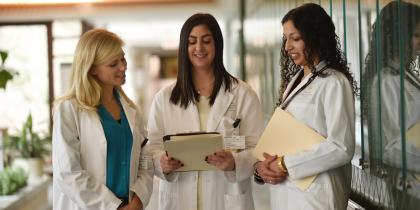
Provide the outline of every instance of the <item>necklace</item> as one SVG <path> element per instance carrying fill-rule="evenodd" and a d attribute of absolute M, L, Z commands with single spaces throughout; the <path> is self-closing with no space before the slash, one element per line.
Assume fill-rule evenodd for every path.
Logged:
<path fill-rule="evenodd" d="M 215 81 L 214 80 L 212 81 L 206 85 L 202 86 L 201 88 L 195 87 L 195 90 L 200 96 L 203 91 L 205 94 L 206 90 L 211 89 L 212 89 L 212 87 Z"/>

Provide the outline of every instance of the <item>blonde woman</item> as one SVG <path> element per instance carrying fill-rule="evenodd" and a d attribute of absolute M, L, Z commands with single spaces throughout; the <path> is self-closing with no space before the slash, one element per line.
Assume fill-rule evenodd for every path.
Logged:
<path fill-rule="evenodd" d="M 127 97 L 121 87 L 125 82 L 125 73 L 127 69 L 127 65 L 122 47 L 124 42 L 116 35 L 103 29 L 95 29 L 87 32 L 82 36 L 77 45 L 74 57 L 70 88 L 67 94 L 57 100 L 54 108 L 53 129 L 53 208 L 63 210 L 92 209 L 96 210 L 127 209 L 142 209 L 148 203 L 152 189 L 152 178 L 153 170 L 148 170 L 140 166 L 140 156 L 145 152 L 141 148 L 146 136 L 143 119 L 133 102 Z"/>

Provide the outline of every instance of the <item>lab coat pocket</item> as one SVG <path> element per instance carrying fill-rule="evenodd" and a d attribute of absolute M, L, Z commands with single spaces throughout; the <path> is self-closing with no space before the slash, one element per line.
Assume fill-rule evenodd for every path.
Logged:
<path fill-rule="evenodd" d="M 332 197 L 328 191 L 327 193 L 327 191 L 323 185 L 315 182 L 313 182 L 310 186 L 305 192 L 305 199 L 306 203 L 302 209 L 307 210 L 315 210 L 320 209 L 327 210 L 331 209 L 332 210 L 329 206 L 329 202 L 331 201 L 325 198 L 330 198 Z"/>
<path fill-rule="evenodd" d="M 236 195 L 226 194 L 224 196 L 224 201 L 225 210 L 252 210 L 254 209 L 253 205 L 251 192 L 247 191 L 245 193 L 237 194 Z"/>

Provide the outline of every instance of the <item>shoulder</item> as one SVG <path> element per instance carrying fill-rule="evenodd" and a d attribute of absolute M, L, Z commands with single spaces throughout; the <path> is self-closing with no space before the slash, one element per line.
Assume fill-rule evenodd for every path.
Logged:
<path fill-rule="evenodd" d="M 62 99 L 56 102 L 56 104 L 54 105 L 54 109 L 55 113 L 57 111 L 74 110 L 77 109 L 77 103 L 76 99 L 72 98 L 68 98 L 70 99 Z"/>
<path fill-rule="evenodd" d="M 346 86 L 351 87 L 351 85 L 349 81 L 344 74 L 334 69 L 331 68 L 327 68 L 320 76 L 321 80 L 320 81 L 324 84 L 322 85 L 333 86 Z"/>
<path fill-rule="evenodd" d="M 232 86 L 232 91 L 237 92 L 240 94 L 251 95 L 252 95 L 256 94 L 254 90 L 250 85 L 243 81 L 239 79 L 236 80 L 239 82 L 235 83 L 233 81 Z"/>
<path fill-rule="evenodd" d="M 58 115 L 62 117 L 59 118 L 67 118 L 73 115 L 76 115 L 79 109 L 77 103 L 76 99 L 72 98 L 68 98 L 70 99 L 62 99 L 56 102 L 53 109 L 53 114 L 54 116 L 58 114 Z"/>
<path fill-rule="evenodd" d="M 154 101 L 161 103 L 166 100 L 170 101 L 169 100 L 176 83 L 174 82 L 162 88 L 156 93 L 154 97 Z"/>
<path fill-rule="evenodd" d="M 320 78 L 318 81 L 317 88 L 318 88 L 327 95 L 335 96 L 342 95 L 348 97 L 353 98 L 353 88 L 349 81 L 344 74 L 336 70 L 332 69 L 327 69 L 323 74 L 319 76 Z"/>

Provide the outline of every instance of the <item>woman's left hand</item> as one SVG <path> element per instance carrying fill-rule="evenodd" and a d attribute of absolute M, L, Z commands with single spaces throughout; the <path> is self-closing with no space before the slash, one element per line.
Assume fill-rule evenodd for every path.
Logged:
<path fill-rule="evenodd" d="M 215 155 L 208 155 L 205 160 L 207 163 L 215 166 L 221 170 L 224 171 L 233 171 L 235 168 L 235 161 L 233 156 L 231 152 L 230 151 L 222 150 L 215 153 L 213 154 Z"/>
<path fill-rule="evenodd" d="M 139 197 L 134 193 L 133 196 L 132 200 L 128 203 L 127 208 L 131 210 L 141 210 L 143 209 L 143 205 Z"/>

